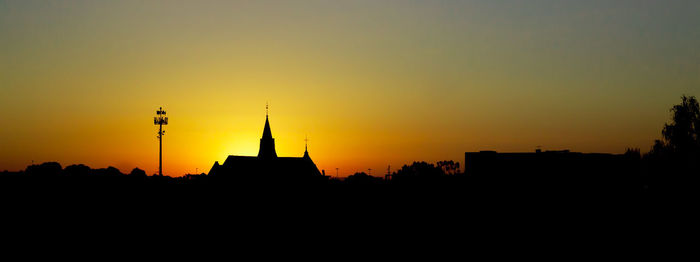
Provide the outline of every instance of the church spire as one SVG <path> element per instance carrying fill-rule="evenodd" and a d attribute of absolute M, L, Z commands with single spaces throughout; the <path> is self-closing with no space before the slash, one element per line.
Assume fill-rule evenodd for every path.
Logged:
<path fill-rule="evenodd" d="M 310 158 L 308 151 L 308 134 L 305 138 L 305 150 L 303 158 L 308 158 L 306 159 Z"/>
<path fill-rule="evenodd" d="M 266 115 L 266 119 L 263 132 L 262 138 L 265 139 L 272 139 L 271 130 L 268 117 Z"/>
<path fill-rule="evenodd" d="M 266 119 L 265 123 L 262 137 L 260 140 L 260 147 L 259 151 L 258 158 L 263 158 L 267 159 L 272 158 L 276 158 L 277 156 L 275 148 L 274 139 L 271 134 L 271 130 L 269 122 L 269 112 L 268 114 L 269 107 L 266 103 Z"/>

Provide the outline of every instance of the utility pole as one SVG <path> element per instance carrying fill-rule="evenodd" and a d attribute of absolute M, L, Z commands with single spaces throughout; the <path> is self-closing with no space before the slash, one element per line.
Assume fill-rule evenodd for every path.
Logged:
<path fill-rule="evenodd" d="M 385 181 L 387 181 L 391 180 L 391 173 L 390 164 L 387 169 L 387 174 L 385 176 Z"/>
<path fill-rule="evenodd" d="M 167 125 L 168 123 L 168 117 L 164 116 L 167 114 L 166 113 L 161 106 L 157 112 L 157 116 L 154 119 L 154 124 L 159 126 L 158 135 L 157 137 L 159 141 L 159 176 L 163 176 L 162 169 L 162 138 L 165 132 L 165 130 L 163 130 L 163 125 Z"/>

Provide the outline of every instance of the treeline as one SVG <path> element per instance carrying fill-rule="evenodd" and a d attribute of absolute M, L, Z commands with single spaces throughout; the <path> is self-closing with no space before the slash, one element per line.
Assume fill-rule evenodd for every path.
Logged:
<path fill-rule="evenodd" d="M 188 178 L 174 178 L 166 176 L 148 176 L 145 171 L 135 167 L 129 174 L 122 173 L 119 169 L 112 167 L 94 169 L 82 164 L 70 165 L 63 168 L 60 163 L 54 162 L 45 162 L 45 163 L 28 166 L 24 171 L 14 172 L 3 171 L 0 175 L 1 181 L 7 184 L 13 182 L 19 185 L 23 184 L 52 185 L 50 184 L 62 185 L 68 183 L 78 185 L 84 185 L 105 183 L 117 185 L 132 184 L 173 184 Z"/>

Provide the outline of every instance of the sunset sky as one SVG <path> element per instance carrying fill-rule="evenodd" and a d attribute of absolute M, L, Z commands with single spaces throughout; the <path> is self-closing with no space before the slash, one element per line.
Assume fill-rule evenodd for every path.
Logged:
<path fill-rule="evenodd" d="M 270 121 L 279 156 L 303 156 L 304 138 L 308 134 L 310 157 L 331 176 L 339 167 L 341 177 L 371 168 L 373 174 L 385 173 L 389 164 L 393 169 L 414 161 L 463 160 L 465 151 L 532 151 L 536 149 L 620 153 L 632 146 L 647 152 L 670 116 L 669 109 L 684 94 L 700 96 L 700 1 L 595 0 L 369 1 L 0 1 L 0 170 L 21 170 L 33 162 L 58 161 L 64 166 L 81 162 L 95 168 L 114 166 L 127 173 L 136 166 L 153 175 L 158 168 L 158 143 L 153 118 L 159 106 L 163 106 L 170 119 L 164 139 L 164 174 L 173 176 L 208 171 L 216 160 L 222 162 L 229 155 L 256 155 L 265 119 L 265 103 L 270 103 Z"/>

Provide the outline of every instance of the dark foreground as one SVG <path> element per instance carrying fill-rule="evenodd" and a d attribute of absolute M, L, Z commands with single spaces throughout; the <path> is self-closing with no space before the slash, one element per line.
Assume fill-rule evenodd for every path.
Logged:
<path fill-rule="evenodd" d="M 230 252 L 252 252 L 260 256 L 272 252 L 279 255 L 326 256 L 318 250 L 334 250 L 333 257 L 367 256 L 369 251 L 393 252 L 403 256 L 428 253 L 424 259 L 435 259 L 447 254 L 468 255 L 462 252 L 484 246 L 493 249 L 492 257 L 520 255 L 531 252 L 553 255 L 555 251 L 581 256 L 599 250 L 588 245 L 622 251 L 622 244 L 647 243 L 651 237 L 686 230 L 683 222 L 697 205 L 694 187 L 691 182 L 642 180 L 626 175 L 600 178 L 531 176 L 517 178 L 512 176 L 472 177 L 461 175 L 403 178 L 395 177 L 390 181 L 360 176 L 343 181 L 331 179 L 224 179 L 200 175 L 181 178 L 147 176 L 138 172 L 124 175 L 106 169 L 76 174 L 68 167 L 57 173 L 36 172 L 4 173 L 0 176 L 0 193 L 3 204 L 3 226 L 13 239 L 34 243 L 38 239 L 52 239 L 52 244 L 63 243 L 66 236 L 77 236 L 104 248 L 103 241 L 120 243 L 112 247 L 167 245 L 188 250 L 192 248 Z"/>

